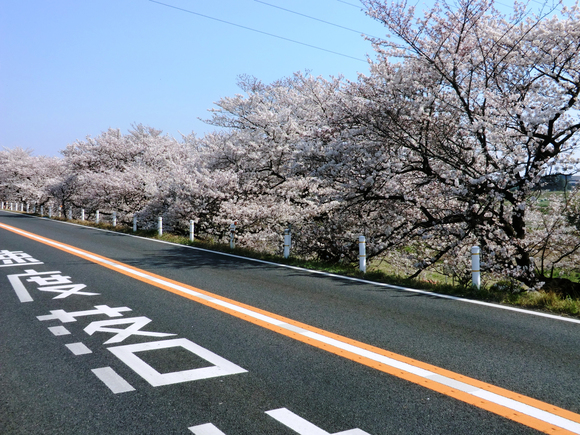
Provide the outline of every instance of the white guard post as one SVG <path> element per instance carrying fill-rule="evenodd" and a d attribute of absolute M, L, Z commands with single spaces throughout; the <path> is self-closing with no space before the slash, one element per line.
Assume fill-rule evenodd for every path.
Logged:
<path fill-rule="evenodd" d="M 85 209 L 83 209 L 85 208 L 81 209 L 81 220 L 84 221 L 85 219 Z"/>
<path fill-rule="evenodd" d="M 284 229 L 284 258 L 288 258 L 290 253 L 291 243 L 291 236 L 290 229 L 286 229 L 285 231 Z"/>
<path fill-rule="evenodd" d="M 361 272 L 366 273 L 366 241 L 365 236 L 359 236 L 359 268 Z"/>
<path fill-rule="evenodd" d="M 160 216 L 158 219 L 158 235 L 161 236 L 162 236 L 163 232 L 163 218 Z"/>
<path fill-rule="evenodd" d="M 99 224 L 100 220 L 100 213 L 98 209 L 96 212 L 96 224 Z"/>
<path fill-rule="evenodd" d="M 194 237 L 195 225 L 194 220 L 190 220 L 190 241 L 192 242 L 194 241 Z"/>
<path fill-rule="evenodd" d="M 50 205 L 49 208 L 48 214 L 49 218 L 52 218 L 52 208 Z"/>
<path fill-rule="evenodd" d="M 480 248 L 477 246 L 473 246 L 471 249 L 472 271 L 472 286 L 480 290 L 481 283 L 480 274 Z"/>
<path fill-rule="evenodd" d="M 44 207 L 42 204 L 40 207 L 40 215 L 43 216 L 44 216 Z"/>
<path fill-rule="evenodd" d="M 137 230 L 137 215 L 135 214 L 133 218 L 133 232 L 136 232 Z"/>
<path fill-rule="evenodd" d="M 115 228 L 117 225 L 117 216 L 116 211 L 113 211 L 112 219 L 112 223 Z"/>
<path fill-rule="evenodd" d="M 234 249 L 235 247 L 235 234 L 236 226 L 237 222 L 235 222 L 230 225 L 230 249 Z"/>

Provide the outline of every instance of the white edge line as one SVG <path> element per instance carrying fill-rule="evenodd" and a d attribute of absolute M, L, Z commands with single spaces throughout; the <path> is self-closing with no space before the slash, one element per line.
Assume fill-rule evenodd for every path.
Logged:
<path fill-rule="evenodd" d="M 229 257 L 274 266 L 316 274 L 333 278 L 337 278 L 371 285 L 430 296 L 488 307 L 542 317 L 572 323 L 580 324 L 580 319 L 565 317 L 546 313 L 487 302 L 469 299 L 422 290 L 405 287 L 372 281 L 354 277 L 351 277 L 294 266 L 241 256 L 203 248 L 186 245 L 124 233 L 68 222 L 55 220 L 44 217 L 39 217 L 32 215 L 26 215 L 34 218 L 50 220 L 57 223 L 69 225 L 131 237 L 179 247 L 191 249 Z M 9 213 L 22 214 L 3 210 L 1 210 Z"/>

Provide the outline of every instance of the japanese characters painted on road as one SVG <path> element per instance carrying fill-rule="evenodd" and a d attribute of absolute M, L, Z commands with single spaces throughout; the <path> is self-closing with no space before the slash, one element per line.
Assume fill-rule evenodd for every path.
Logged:
<path fill-rule="evenodd" d="M 177 335 L 172 333 L 144 330 L 153 321 L 145 316 L 123 317 L 125 313 L 133 310 L 128 307 L 111 307 L 107 305 L 92 305 L 85 310 L 69 311 L 62 309 L 51 310 L 49 314 L 37 316 L 38 320 L 52 324 L 59 321 L 61 325 L 47 327 L 55 337 L 70 336 L 72 332 L 62 324 L 69 324 L 87 319 L 88 324 L 81 330 L 88 335 L 101 334 L 109 334 L 103 345 L 120 343 L 132 337 L 145 337 L 156 338 L 161 340 L 106 348 L 114 355 L 154 387 L 242 373 L 246 370 L 214 353 L 185 338 L 165 339 Z M 40 271 L 33 269 L 26 269 L 19 273 L 6 275 L 17 297 L 21 303 L 34 301 L 31 290 L 48 293 L 57 293 L 52 300 L 62 300 L 71 297 L 100 297 L 100 293 L 85 290 L 88 286 L 81 283 L 75 283 L 71 277 L 60 271 Z M 210 366 L 165 373 L 161 373 L 137 355 L 140 353 L 155 350 L 169 350 L 174 348 L 180 348 L 208 362 Z M 115 394 L 136 390 L 111 367 L 101 367 L 91 370 Z M 26 266 L 43 263 L 20 251 L 5 251 L 0 251 L 0 262 L 4 261 L 4 266 Z M 64 344 L 73 354 L 78 356 L 94 353 L 82 341 Z M 95 316 L 109 318 L 104 320 L 93 320 Z"/>

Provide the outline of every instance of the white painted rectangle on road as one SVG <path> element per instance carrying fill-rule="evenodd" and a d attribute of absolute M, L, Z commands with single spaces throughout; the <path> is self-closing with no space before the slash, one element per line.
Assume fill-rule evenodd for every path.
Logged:
<path fill-rule="evenodd" d="M 210 423 L 201 425 L 195 426 L 193 426 L 188 428 L 193 434 L 198 435 L 226 435 L 226 434 Z"/>
<path fill-rule="evenodd" d="M 61 326 L 56 326 L 54 327 L 50 327 L 48 328 L 51 333 L 56 336 L 68 335 L 71 333 L 65 327 Z"/>
<path fill-rule="evenodd" d="M 134 391 L 135 389 L 123 378 L 119 375 L 110 367 L 104 367 L 102 368 L 92 369 L 92 371 L 113 393 L 117 394 L 125 392 Z"/>
<path fill-rule="evenodd" d="M 64 345 L 75 355 L 80 355 L 89 354 L 93 352 L 85 345 L 81 342 L 76 342 L 78 343 L 72 343 Z"/>
<path fill-rule="evenodd" d="M 194 343 L 187 339 L 183 338 L 142 343 L 106 348 L 154 387 L 217 377 L 239 374 L 247 372 L 245 369 Z M 146 351 L 175 348 L 175 347 L 182 348 L 198 356 L 212 364 L 210 367 L 205 367 L 167 373 L 161 373 L 147 363 L 135 354 Z"/>

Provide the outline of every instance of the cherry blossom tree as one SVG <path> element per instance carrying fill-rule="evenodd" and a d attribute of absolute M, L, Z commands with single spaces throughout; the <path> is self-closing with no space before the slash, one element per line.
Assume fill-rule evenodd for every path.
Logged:
<path fill-rule="evenodd" d="M 63 171 L 61 159 L 43 156 L 34 156 L 31 150 L 18 148 L 0 150 L 0 196 L 5 202 L 10 201 L 38 205 L 47 204 L 51 197 L 48 191 L 48 186 L 57 181 L 61 176 Z"/>
<path fill-rule="evenodd" d="M 315 230 L 323 224 L 321 216 L 329 213 L 336 205 L 332 200 L 332 191 L 336 188 L 320 180 L 302 157 L 311 144 L 307 138 L 324 127 L 330 101 L 335 99 L 339 80 L 327 81 L 323 79 L 297 73 L 291 77 L 266 85 L 251 77 L 241 77 L 239 85 L 246 94 L 220 99 L 209 123 L 227 129 L 224 133 L 208 135 L 203 139 L 206 168 L 213 174 L 227 175 L 232 184 L 221 199 L 220 210 L 215 222 L 225 229 L 233 221 L 238 221 L 241 240 L 249 246 L 263 249 L 281 246 L 281 233 L 290 225 L 294 229 L 294 252 L 316 252 L 319 240 Z"/>
<path fill-rule="evenodd" d="M 182 160 L 187 153 L 183 144 L 155 129 L 137 124 L 126 136 L 116 129 L 109 129 L 94 139 L 89 137 L 84 141 L 78 141 L 66 147 L 62 152 L 67 172 L 60 182 L 52 187 L 52 193 L 59 192 L 61 201 L 80 208 L 86 208 L 88 213 L 100 210 L 106 212 L 119 211 L 119 219 L 127 221 L 132 218 L 133 214 L 144 210 L 152 199 L 159 195 L 159 188 L 168 182 L 167 172 L 169 167 Z"/>
<path fill-rule="evenodd" d="M 271 251 L 279 249 L 283 230 L 292 225 L 294 254 L 351 262 L 357 255 L 357 235 L 366 235 L 369 257 L 387 256 L 415 277 L 430 266 L 468 280 L 468 251 L 475 243 L 483 249 L 483 269 L 516 278 L 532 287 L 553 278 L 555 269 L 577 263 L 580 247 L 577 199 L 552 197 L 547 210 L 539 201 L 538 188 L 548 175 L 574 172 L 578 163 L 572 156 L 579 150 L 580 38 L 580 10 L 577 5 L 534 15 L 517 3 L 511 16 L 500 13 L 489 0 L 458 0 L 454 5 L 443 0 L 420 17 L 404 1 L 362 0 L 368 14 L 384 24 L 392 39 L 373 39 L 377 58 L 369 60 L 370 72 L 354 81 L 298 74 L 266 85 L 253 77 L 241 76 L 239 84 L 244 94 L 220 99 L 207 122 L 221 129 L 198 139 L 193 134 L 178 140 L 138 124 L 127 135 L 114 128 L 65 148 L 62 163 L 34 158 L 26 150 L 0 151 L 0 187 L 5 198 L 51 198 L 61 205 L 120 212 L 121 219 L 129 220 L 135 212 L 151 226 L 159 215 L 176 230 L 186 231 L 190 218 L 196 221 L 198 229 L 215 238 L 224 238 L 232 222 L 238 222 L 239 241 L 247 246 Z M 19 159 L 27 163 L 15 173 L 12 162 Z"/>
<path fill-rule="evenodd" d="M 443 0 L 421 18 L 416 18 L 414 9 L 403 2 L 385 3 L 378 0 L 363 0 L 369 14 L 384 24 L 394 39 L 373 39 L 378 58 L 371 62 L 371 73 L 352 85 L 344 98 L 344 111 L 335 126 L 344 126 L 335 135 L 331 151 L 339 153 L 343 166 L 361 168 L 361 175 L 349 181 L 343 168 L 336 181 L 350 186 L 349 202 L 359 211 L 393 223 L 369 230 L 376 253 L 415 241 L 419 271 L 468 244 L 477 243 L 484 249 L 487 267 L 496 266 L 529 284 L 536 282 L 532 254 L 527 241 L 526 210 L 540 179 L 555 169 L 569 171 L 573 168 L 572 152 L 578 149 L 580 74 L 580 12 L 577 6 L 561 9 L 559 14 L 538 16 L 528 14 L 516 4 L 514 15 L 506 18 L 488 0 L 459 0 L 456 8 Z"/>

